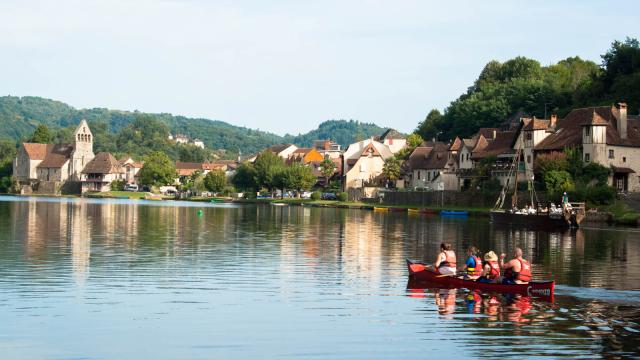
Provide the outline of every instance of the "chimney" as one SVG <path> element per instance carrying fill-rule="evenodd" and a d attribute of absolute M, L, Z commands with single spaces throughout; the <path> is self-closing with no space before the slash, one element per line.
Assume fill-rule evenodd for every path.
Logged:
<path fill-rule="evenodd" d="M 550 122 L 549 127 L 554 128 L 556 127 L 557 121 L 557 116 L 556 114 L 552 114 L 550 118 Z"/>
<path fill-rule="evenodd" d="M 618 104 L 618 111 L 614 113 L 617 121 L 616 126 L 617 124 L 617 129 L 621 139 L 627 139 L 627 104 L 622 102 Z"/>

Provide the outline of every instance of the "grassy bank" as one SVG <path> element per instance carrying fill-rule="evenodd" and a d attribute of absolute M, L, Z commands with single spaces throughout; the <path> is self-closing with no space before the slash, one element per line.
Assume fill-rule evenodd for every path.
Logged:
<path fill-rule="evenodd" d="M 601 207 L 600 206 L 599 211 L 605 211 L 611 213 L 613 217 L 614 222 L 618 224 L 633 225 L 637 225 L 640 214 L 622 201 L 616 200 L 612 205 Z"/>

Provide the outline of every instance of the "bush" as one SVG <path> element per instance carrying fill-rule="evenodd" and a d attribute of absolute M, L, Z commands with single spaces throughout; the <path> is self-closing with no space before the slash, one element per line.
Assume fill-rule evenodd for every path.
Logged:
<path fill-rule="evenodd" d="M 0 179 L 0 193 L 15 193 L 19 192 L 19 187 L 17 182 L 15 178 L 11 176 L 6 176 L 1 178 Z"/>
<path fill-rule="evenodd" d="M 344 202 L 348 200 L 348 194 L 345 192 L 342 192 L 338 193 L 338 199 L 339 201 Z"/>
<path fill-rule="evenodd" d="M 315 201 L 320 200 L 322 195 L 320 191 L 316 191 L 311 194 L 311 199 Z"/>
<path fill-rule="evenodd" d="M 116 180 L 111 182 L 110 187 L 111 191 L 123 191 L 124 189 L 125 184 L 125 180 Z"/>

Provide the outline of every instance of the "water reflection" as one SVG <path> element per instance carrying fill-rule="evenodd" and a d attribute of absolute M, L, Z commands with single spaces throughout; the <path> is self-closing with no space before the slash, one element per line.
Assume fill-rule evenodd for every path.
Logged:
<path fill-rule="evenodd" d="M 65 200 L 0 198 L 0 320 L 11 327 L 0 327 L 0 351 L 10 358 L 37 357 L 129 357 L 142 354 L 164 357 L 210 358 L 212 353 L 225 357 L 276 355 L 284 357 L 387 358 L 424 354 L 425 349 L 457 350 L 461 355 L 484 356 L 498 350 L 503 356 L 534 355 L 569 356 L 623 356 L 640 353 L 637 337 L 640 318 L 634 298 L 640 288 L 640 233 L 615 229 L 589 229 L 552 233 L 491 226 L 485 218 L 458 219 L 341 209 L 177 203 L 172 206 L 142 201 L 73 199 Z M 521 297 L 506 298 L 459 290 L 435 289 L 406 289 L 407 272 L 404 258 L 432 260 L 442 241 L 452 242 L 460 255 L 471 244 L 485 251 L 508 252 L 519 245 L 534 265 L 534 277 L 557 280 L 556 303 L 550 304 Z M 122 344 L 121 351 L 96 345 L 95 338 Z M 74 336 L 59 337 L 53 329 L 70 328 Z M 628 295 L 622 300 L 614 293 L 603 289 L 616 289 Z M 78 351 L 62 353 L 56 343 Z M 26 348 L 15 347 L 26 342 L 32 345 Z"/>

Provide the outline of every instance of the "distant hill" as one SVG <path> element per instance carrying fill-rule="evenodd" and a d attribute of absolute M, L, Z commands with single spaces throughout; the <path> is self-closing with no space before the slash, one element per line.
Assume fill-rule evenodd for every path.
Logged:
<path fill-rule="evenodd" d="M 257 152 L 271 145 L 279 143 L 293 143 L 299 146 L 309 146 L 315 139 L 330 139 L 344 145 L 381 133 L 385 130 L 375 125 L 351 120 L 330 120 L 323 123 L 317 129 L 305 134 L 280 136 L 272 133 L 232 125 L 222 121 L 199 118 L 190 118 L 163 113 L 159 114 L 148 114 L 137 112 L 111 110 L 103 108 L 85 109 L 76 109 L 62 102 L 38 97 L 27 96 L 23 97 L 5 96 L 0 98 L 0 139 L 17 140 L 27 139 L 39 124 L 44 124 L 55 130 L 78 124 L 81 119 L 86 119 L 91 123 L 103 122 L 108 133 L 114 134 L 131 124 L 138 115 L 151 115 L 167 126 L 172 133 L 181 133 L 193 138 L 200 138 L 209 149 L 223 149 L 233 152 L 241 150 L 244 154 Z"/>
<path fill-rule="evenodd" d="M 377 135 L 381 135 L 386 129 L 373 124 L 360 122 L 353 120 L 329 120 L 320 124 L 318 128 L 307 133 L 294 136 L 288 134 L 284 136 L 284 141 L 288 143 L 293 143 L 299 146 L 311 146 L 314 140 L 330 139 L 344 147 L 351 143 Z"/>

